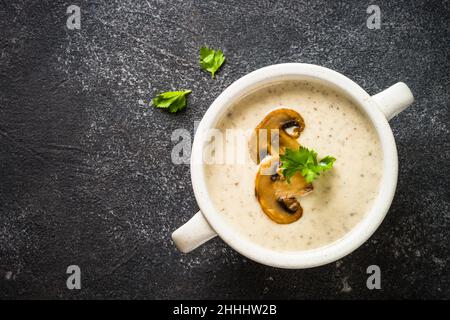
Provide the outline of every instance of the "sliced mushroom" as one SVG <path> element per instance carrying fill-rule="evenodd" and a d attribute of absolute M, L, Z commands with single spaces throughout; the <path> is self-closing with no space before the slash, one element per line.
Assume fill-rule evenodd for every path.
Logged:
<path fill-rule="evenodd" d="M 307 194 L 313 190 L 312 184 L 306 182 L 303 176 L 298 172 L 291 178 L 289 183 L 285 180 L 279 167 L 279 154 L 284 154 L 286 148 L 297 149 L 300 145 L 297 140 L 305 127 L 304 121 L 301 115 L 297 112 L 291 109 L 283 108 L 279 108 L 268 113 L 255 129 L 250 142 L 250 149 L 251 155 L 254 161 L 259 164 L 257 175 L 255 181 L 255 193 L 262 209 L 268 217 L 277 223 L 282 224 L 288 224 L 297 220 L 302 216 L 303 210 L 297 198 Z"/>
<path fill-rule="evenodd" d="M 297 212 L 298 209 L 301 208 L 299 203 L 295 197 L 291 196 L 282 196 L 284 197 L 279 197 L 277 200 L 280 205 L 289 213 L 293 213 Z"/>
<path fill-rule="evenodd" d="M 249 144 L 252 159 L 259 164 L 266 155 L 276 155 L 280 153 L 282 154 L 286 148 L 294 149 L 298 149 L 299 145 L 297 140 L 305 127 L 304 119 L 302 117 L 299 113 L 291 109 L 283 108 L 277 108 L 266 115 L 263 120 L 259 123 L 251 137 Z"/>
<path fill-rule="evenodd" d="M 302 216 L 303 210 L 297 198 L 307 194 L 313 190 L 312 184 L 306 182 L 303 176 L 298 172 L 291 178 L 289 184 L 279 173 L 279 160 L 278 156 L 268 156 L 263 159 L 259 165 L 255 181 L 255 193 L 262 209 L 269 218 L 275 222 L 281 224 L 288 224 L 297 220 Z"/>

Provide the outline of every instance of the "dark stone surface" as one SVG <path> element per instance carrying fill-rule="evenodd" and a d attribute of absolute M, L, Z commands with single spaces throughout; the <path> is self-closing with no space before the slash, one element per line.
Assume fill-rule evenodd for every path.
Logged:
<path fill-rule="evenodd" d="M 366 26 L 367 8 L 373 1 L 339 3 L 328 1 L 99 1 L 76 1 L 82 11 L 81 30 L 67 30 L 66 9 L 72 2 L 50 1 L 1 1 L 0 10 L 0 298 L 287 298 L 450 298 L 449 123 L 449 1 L 376 1 L 382 11 L 382 30 L 369 30 Z M 405 81 L 415 94 L 416 103 L 391 122 L 398 146 L 400 165 L 398 189 L 390 212 L 378 231 L 366 244 L 339 262 L 308 270 L 281 270 L 257 264 L 242 257 L 216 238 L 189 255 L 180 254 L 171 243 L 170 232 L 189 219 L 198 209 L 191 187 L 189 167 L 170 163 L 171 132 L 178 127 L 193 131 L 194 121 L 199 120 L 215 97 L 236 79 L 259 67 L 282 62 L 303 62 L 319 64 L 342 72 L 373 94 L 399 81 Z M 174 115 L 148 108 L 148 102 L 156 92 L 187 87 L 193 90 L 187 111 Z M 198 67 L 198 48 L 204 44 L 223 49 L 229 61 L 214 81 Z M 82 270 L 82 290 L 69 291 L 65 285 L 67 265 L 78 264 Z M 382 291 L 366 289 L 366 267 L 372 264 L 380 265 L 382 272 Z"/>

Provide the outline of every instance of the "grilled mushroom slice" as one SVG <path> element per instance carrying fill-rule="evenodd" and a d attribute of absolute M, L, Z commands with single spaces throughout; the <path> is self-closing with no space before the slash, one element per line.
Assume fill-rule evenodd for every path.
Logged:
<path fill-rule="evenodd" d="M 255 183 L 255 193 L 262 209 L 269 218 L 275 222 L 281 224 L 288 224 L 297 220 L 302 216 L 303 210 L 297 198 L 307 194 L 313 190 L 312 183 L 306 183 L 304 178 L 300 173 L 296 173 L 291 179 L 289 184 L 280 173 L 278 169 L 279 165 L 279 160 L 278 156 L 268 156 L 263 159 L 259 165 Z"/>
<path fill-rule="evenodd" d="M 249 147 L 252 159 L 259 164 L 266 155 L 276 155 L 279 153 L 284 153 L 285 148 L 298 149 L 299 145 L 297 140 L 305 127 L 305 122 L 301 115 L 297 112 L 291 109 L 285 108 L 277 108 L 267 114 L 254 130 L 249 143 Z"/>

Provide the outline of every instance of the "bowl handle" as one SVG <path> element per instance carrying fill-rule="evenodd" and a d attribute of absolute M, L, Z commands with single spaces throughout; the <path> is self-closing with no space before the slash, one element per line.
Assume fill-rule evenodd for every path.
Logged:
<path fill-rule="evenodd" d="M 215 237 L 217 234 L 211 227 L 205 218 L 201 211 L 199 211 L 187 222 L 172 233 L 172 239 L 174 243 L 179 250 L 184 253 L 188 253 L 207 241 Z"/>
<path fill-rule="evenodd" d="M 373 96 L 372 97 L 380 108 L 383 113 L 388 120 L 390 120 L 402 111 L 411 104 L 414 100 L 413 94 L 409 88 L 404 82 L 399 82 Z"/>

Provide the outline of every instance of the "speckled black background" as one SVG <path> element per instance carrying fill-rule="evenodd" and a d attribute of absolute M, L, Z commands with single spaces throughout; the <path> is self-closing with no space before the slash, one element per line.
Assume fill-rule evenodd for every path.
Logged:
<path fill-rule="evenodd" d="M 279 299 L 328 298 L 450 298 L 450 208 L 449 75 L 450 3 L 446 1 L 233 1 L 37 1 L 3 0 L 0 6 L 0 298 L 154 298 L 158 299 L 271 298 Z M 171 243 L 170 233 L 190 218 L 198 209 L 191 189 L 189 165 L 173 165 L 170 160 L 172 131 L 179 127 L 194 131 L 194 121 L 199 120 L 213 100 L 232 82 L 249 72 L 264 66 L 283 62 L 302 62 L 318 64 L 343 72 L 373 95 L 400 80 L 408 83 L 417 101 L 391 122 L 398 147 L 400 166 L 398 189 L 392 206 L 384 222 L 372 238 L 355 252 L 336 263 L 308 270 L 282 270 L 260 265 L 242 257 L 216 238 L 189 255 L 180 254 Z M 147 107 L 154 93 L 180 88 L 193 89 L 185 112 L 173 115 Z M 223 49 L 228 60 L 215 81 L 199 69 L 198 48 L 204 44 Z M 80 265 L 82 273 L 82 289 L 71 291 L 66 288 L 66 267 L 72 264 Z M 366 289 L 366 267 L 372 264 L 380 265 L 382 272 L 382 290 Z M 382 24 L 380 31 L 366 28 L 367 8 L 371 3 L 381 6 Z M 81 30 L 67 30 L 66 9 L 71 3 L 81 6 Z"/>

